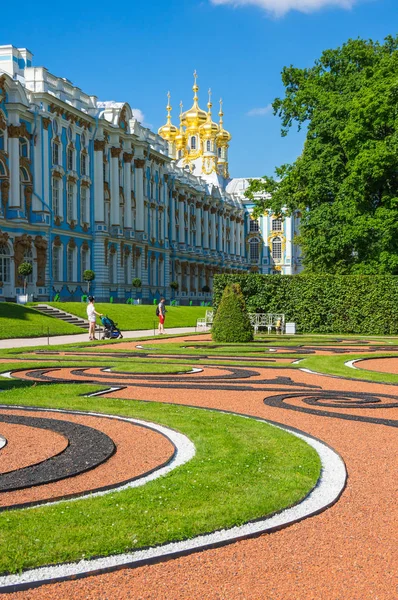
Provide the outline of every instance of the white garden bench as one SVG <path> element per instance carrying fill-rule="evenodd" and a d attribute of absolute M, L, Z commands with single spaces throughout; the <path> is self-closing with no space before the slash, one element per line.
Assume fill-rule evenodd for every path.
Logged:
<path fill-rule="evenodd" d="M 197 319 L 196 330 L 197 331 L 208 331 L 210 330 L 213 323 L 213 321 L 214 311 L 210 310 L 206 310 L 206 314 L 204 318 L 201 318 Z"/>

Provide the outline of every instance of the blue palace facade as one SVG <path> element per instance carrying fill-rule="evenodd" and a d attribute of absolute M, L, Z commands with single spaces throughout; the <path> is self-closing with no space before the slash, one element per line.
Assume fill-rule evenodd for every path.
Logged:
<path fill-rule="evenodd" d="M 58 293 L 63 300 L 79 300 L 86 290 L 83 273 L 87 268 L 95 271 L 94 291 L 97 299 L 123 301 L 132 296 L 132 279 L 139 278 L 143 286 L 133 293 L 148 302 L 162 295 L 186 301 L 210 300 L 214 273 L 255 271 L 267 273 L 291 273 L 300 271 L 300 253 L 292 242 L 299 224 L 299 217 L 274 218 L 270 215 L 256 221 L 250 218 L 251 208 L 244 197 L 247 180 L 229 178 L 228 151 L 231 135 L 224 129 L 221 103 L 218 123 L 213 123 L 211 96 L 205 112 L 198 105 L 198 88 L 195 74 L 193 107 L 180 115 L 180 128 L 172 125 L 170 100 L 167 107 L 167 122 L 156 134 L 138 122 L 128 103 L 103 102 L 85 93 L 66 79 L 54 76 L 43 67 L 32 67 L 32 54 L 26 49 L 0 45 L 0 300 L 14 300 L 24 286 L 18 275 L 18 265 L 29 261 L 33 267 L 27 290 L 30 296 L 40 301 L 52 299 Z M 170 282 L 178 283 L 178 290 L 171 289 Z"/>

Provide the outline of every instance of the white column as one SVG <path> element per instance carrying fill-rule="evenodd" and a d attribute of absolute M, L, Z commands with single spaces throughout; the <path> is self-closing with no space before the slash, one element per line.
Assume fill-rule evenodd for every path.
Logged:
<path fill-rule="evenodd" d="M 223 219 L 221 214 L 218 214 L 218 234 L 219 232 L 218 239 L 218 251 L 223 251 L 223 242 L 224 238 L 223 231 Z"/>
<path fill-rule="evenodd" d="M 105 147 L 105 141 L 101 140 L 94 140 L 94 213 L 95 221 L 100 222 L 104 222 L 104 192 L 103 169 L 103 151 Z"/>
<path fill-rule="evenodd" d="M 130 229 L 132 228 L 132 216 L 131 193 L 131 163 L 133 155 L 130 153 L 125 152 L 123 155 L 124 163 L 124 190 L 125 204 L 124 208 L 125 212 L 124 218 L 125 228 Z"/>
<path fill-rule="evenodd" d="M 136 201 L 136 230 L 142 232 L 144 231 L 144 201 L 143 178 L 143 170 L 145 163 L 145 159 L 135 159 L 134 163 L 135 165 L 135 183 L 136 187 L 135 191 Z"/>
<path fill-rule="evenodd" d="M 230 238 L 231 242 L 230 245 L 231 255 L 235 255 L 235 219 L 230 221 Z"/>
<path fill-rule="evenodd" d="M 241 256 L 241 224 L 242 223 L 238 222 L 236 224 L 236 254 L 237 256 Z"/>
<path fill-rule="evenodd" d="M 176 199 L 177 193 L 178 192 L 174 191 L 171 194 L 170 205 L 171 211 L 170 209 L 171 229 L 171 239 L 173 242 L 176 241 L 176 220 L 175 215 L 176 203 Z"/>
<path fill-rule="evenodd" d="M 119 216 L 120 197 L 119 186 L 120 188 L 119 175 L 119 156 L 121 152 L 121 148 L 113 147 L 112 146 L 111 151 L 110 187 L 111 189 L 111 225 L 119 225 L 120 215 Z"/>
<path fill-rule="evenodd" d="M 41 175 L 43 183 L 42 191 L 44 201 L 50 206 L 50 179 L 49 156 L 49 144 L 48 127 L 50 122 L 48 118 L 47 120 L 43 120 L 42 138 L 43 156 L 43 172 Z M 35 188 L 38 189 L 38 184 Z"/>
<path fill-rule="evenodd" d="M 206 249 L 210 248 L 209 247 L 209 209 L 205 207 L 204 206 L 203 213 L 203 219 L 204 223 L 203 224 L 203 247 Z"/>
<path fill-rule="evenodd" d="M 191 246 L 192 244 L 192 240 L 191 221 L 191 207 L 190 203 L 187 203 L 187 242 L 188 246 Z"/>
<path fill-rule="evenodd" d="M 198 202 L 196 205 L 196 246 L 201 248 L 202 244 L 202 233 L 201 212 L 201 206 Z"/>
<path fill-rule="evenodd" d="M 240 226 L 240 231 L 241 251 L 241 256 L 245 256 L 245 220 L 246 219 L 242 218 Z"/>
<path fill-rule="evenodd" d="M 179 195 L 179 242 L 181 243 L 185 243 L 185 227 L 184 210 L 185 206 L 184 201 L 185 197 L 183 195 Z"/>
<path fill-rule="evenodd" d="M 216 212 L 211 211 L 211 250 L 216 250 Z"/>
<path fill-rule="evenodd" d="M 10 171 L 10 200 L 9 204 L 10 208 L 17 209 L 21 207 L 20 190 L 20 179 L 19 156 L 19 135 L 17 131 L 15 131 L 14 126 L 10 126 L 8 132 L 8 147 Z M 11 137 L 15 135 L 17 137 Z"/>

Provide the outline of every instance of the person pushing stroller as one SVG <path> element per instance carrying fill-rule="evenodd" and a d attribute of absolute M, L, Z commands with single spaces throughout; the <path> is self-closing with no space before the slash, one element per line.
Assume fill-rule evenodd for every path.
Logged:
<path fill-rule="evenodd" d="M 87 306 L 87 315 L 89 323 L 89 342 L 98 339 L 95 337 L 96 317 L 97 315 L 101 317 L 103 314 L 96 311 L 94 305 L 95 299 L 93 296 L 89 296 L 88 299 L 89 302 Z"/>

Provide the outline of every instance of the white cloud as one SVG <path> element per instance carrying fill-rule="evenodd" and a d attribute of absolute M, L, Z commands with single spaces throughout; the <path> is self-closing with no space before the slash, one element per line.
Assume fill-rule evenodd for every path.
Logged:
<path fill-rule="evenodd" d="M 254 108 L 247 112 L 246 115 L 247 116 L 251 117 L 256 116 L 264 116 L 272 112 L 272 106 L 273 105 L 269 104 L 267 106 L 258 108 Z"/>
<path fill-rule="evenodd" d="M 292 10 L 308 13 L 313 12 L 328 7 L 338 7 L 346 9 L 351 9 L 358 0 L 210 0 L 211 3 L 215 5 L 231 5 L 235 7 L 252 5 L 259 7 L 276 17 L 280 17 Z"/>
<path fill-rule="evenodd" d="M 144 122 L 145 118 L 144 114 L 141 109 L 136 108 L 132 108 L 132 113 L 134 118 L 138 121 L 143 124 Z"/>

